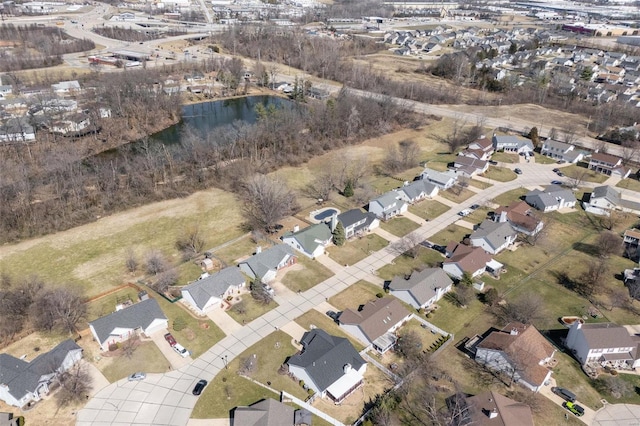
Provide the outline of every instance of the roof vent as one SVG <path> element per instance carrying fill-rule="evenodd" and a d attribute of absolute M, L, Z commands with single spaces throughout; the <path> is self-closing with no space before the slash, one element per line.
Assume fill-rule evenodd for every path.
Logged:
<path fill-rule="evenodd" d="M 255 254 L 258 254 L 262 252 L 262 247 L 258 245 L 256 248 Z"/>
<path fill-rule="evenodd" d="M 511 335 L 518 335 L 518 331 L 517 328 L 516 329 L 515 327 L 511 329 L 510 334 Z"/>
<path fill-rule="evenodd" d="M 300 228 L 299 229 L 299 225 L 295 225 L 293 228 L 293 231 L 294 233 L 299 232 Z"/>
<path fill-rule="evenodd" d="M 492 419 L 496 418 L 498 415 L 498 413 L 496 409 L 494 409 L 489 412 L 489 418 Z"/>

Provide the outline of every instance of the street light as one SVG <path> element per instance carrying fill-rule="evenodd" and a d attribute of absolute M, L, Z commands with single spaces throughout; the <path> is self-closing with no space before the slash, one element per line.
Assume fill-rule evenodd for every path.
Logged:
<path fill-rule="evenodd" d="M 222 361 L 223 360 L 225 370 L 226 369 L 228 369 L 228 355 L 223 355 L 225 356 L 221 356 Z"/>

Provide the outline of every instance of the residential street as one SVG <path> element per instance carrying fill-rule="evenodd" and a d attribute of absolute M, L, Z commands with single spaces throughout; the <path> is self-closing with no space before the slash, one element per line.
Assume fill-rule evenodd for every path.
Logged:
<path fill-rule="evenodd" d="M 389 246 L 348 267 L 332 262 L 322 262 L 326 265 L 331 265 L 335 275 L 303 293 L 287 295 L 279 306 L 246 325 L 238 327 L 204 354 L 187 365 L 165 374 L 149 374 L 145 381 L 129 382 L 125 379 L 109 385 L 97 393 L 77 415 L 77 425 L 123 425 L 137 424 L 160 425 L 186 425 L 197 399 L 190 393 L 194 385 L 201 378 L 211 381 L 225 366 L 224 356 L 228 362 L 275 330 L 284 327 L 297 317 L 323 303 L 331 297 L 360 280 L 368 280 L 372 272 L 389 263 L 397 256 Z M 509 167 L 520 167 L 524 173 L 511 182 L 491 182 L 492 186 L 479 192 L 435 219 L 424 223 L 414 233 L 422 239 L 426 239 L 460 219 L 457 212 L 474 204 L 482 204 L 505 192 L 522 187 L 532 188 L 548 184 L 558 176 L 552 171 L 556 164 L 543 165 L 532 163 L 501 165 Z M 584 186 L 596 186 L 591 183 Z"/>

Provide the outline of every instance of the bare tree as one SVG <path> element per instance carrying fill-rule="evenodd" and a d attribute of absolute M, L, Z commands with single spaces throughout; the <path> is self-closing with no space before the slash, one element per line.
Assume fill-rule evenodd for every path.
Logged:
<path fill-rule="evenodd" d="M 619 377 L 613 376 L 607 376 L 596 380 L 598 384 L 601 388 L 602 387 L 614 397 L 614 398 L 619 399 L 624 396 L 630 395 L 633 391 L 633 386 L 628 382 L 624 380 Z"/>
<path fill-rule="evenodd" d="M 329 201 L 331 199 L 331 195 L 335 188 L 333 180 L 330 171 L 326 171 L 322 173 L 315 176 L 312 180 L 304 189 L 305 194 L 312 198 L 325 201 Z"/>
<path fill-rule="evenodd" d="M 32 321 L 37 329 L 49 331 L 56 329 L 66 332 L 76 332 L 78 325 L 86 316 L 87 310 L 83 294 L 78 289 L 67 287 L 60 287 L 41 292 L 33 303 L 33 310 Z"/>
<path fill-rule="evenodd" d="M 157 275 L 167 270 L 170 266 L 170 265 L 164 254 L 157 250 L 153 250 L 148 252 L 146 256 L 146 268 L 148 273 L 152 275 Z"/>
<path fill-rule="evenodd" d="M 122 342 L 121 347 L 123 357 L 124 355 L 127 359 L 131 359 L 136 350 L 140 343 L 140 338 L 137 334 Z"/>
<path fill-rule="evenodd" d="M 152 286 L 158 293 L 164 293 L 168 291 L 169 287 L 177 284 L 179 277 L 177 269 L 172 267 L 165 270 L 157 275 L 155 281 Z"/>
<path fill-rule="evenodd" d="M 417 258 L 420 252 L 420 245 L 422 238 L 418 235 L 414 233 L 410 233 L 390 245 L 390 249 L 399 256 L 401 255 L 405 255 L 413 259 Z"/>
<path fill-rule="evenodd" d="M 528 292 L 502 306 L 499 306 L 496 313 L 501 320 L 505 322 L 510 322 L 515 321 L 527 324 L 544 317 L 545 309 L 544 300 L 538 295 L 534 293 Z"/>
<path fill-rule="evenodd" d="M 285 183 L 279 180 L 270 178 L 264 175 L 255 175 L 249 178 L 245 184 L 241 195 L 244 205 L 243 210 L 251 225 L 257 228 L 263 229 L 269 232 L 274 231 L 278 221 L 294 212 L 297 208 L 296 196 L 287 186 Z"/>
<path fill-rule="evenodd" d="M 618 235 L 610 231 L 601 231 L 596 242 L 598 253 L 601 258 L 608 258 L 612 255 L 618 255 L 622 252 L 623 244 L 622 238 Z"/>
<path fill-rule="evenodd" d="M 568 144 L 574 144 L 577 139 L 577 126 L 572 122 L 564 126 L 562 130 L 563 141 Z"/>
<path fill-rule="evenodd" d="M 252 354 L 247 357 L 242 359 L 238 371 L 239 374 L 249 376 L 257 369 L 257 354 Z"/>
<path fill-rule="evenodd" d="M 132 247 L 127 250 L 127 251 L 125 263 L 128 272 L 133 274 L 134 273 L 138 270 L 139 264 L 136 254 Z"/>
<path fill-rule="evenodd" d="M 636 161 L 638 152 L 640 148 L 640 142 L 633 140 L 623 140 L 621 145 L 622 147 L 622 153 L 621 157 L 624 164 L 628 164 L 632 163 Z"/>
<path fill-rule="evenodd" d="M 186 228 L 183 233 L 176 241 L 176 247 L 182 254 L 183 259 L 186 261 L 194 258 L 204 249 L 205 241 L 200 228 L 197 224 Z"/>
<path fill-rule="evenodd" d="M 87 399 L 93 387 L 92 378 L 87 366 L 83 362 L 79 362 L 69 370 L 61 374 L 58 378 L 61 387 L 56 396 L 58 406 L 60 407 L 67 406 L 72 403 L 76 403 Z"/>
<path fill-rule="evenodd" d="M 580 284 L 577 290 L 587 298 L 589 298 L 600 291 L 600 283 L 602 279 L 607 273 L 609 268 L 606 259 L 600 259 L 597 261 L 589 262 L 589 264 L 586 271 L 581 274 L 578 281 Z"/>
<path fill-rule="evenodd" d="M 259 303 L 264 305 L 268 305 L 273 300 L 272 296 L 267 289 L 265 285 L 261 282 L 256 280 L 251 283 L 250 289 L 252 298 Z"/>
<path fill-rule="evenodd" d="M 416 332 L 410 330 L 402 333 L 399 337 L 394 350 L 404 358 L 409 359 L 415 359 L 421 356 L 422 350 L 422 344 L 420 338 Z"/>
<path fill-rule="evenodd" d="M 575 189 L 579 187 L 583 182 L 588 173 L 588 169 L 578 168 L 577 170 L 570 175 L 567 175 L 567 183 L 571 188 Z"/>
<path fill-rule="evenodd" d="M 600 225 L 603 229 L 610 230 L 614 229 L 622 220 L 626 214 L 615 210 L 609 210 L 608 214 L 599 216 L 599 221 Z"/>

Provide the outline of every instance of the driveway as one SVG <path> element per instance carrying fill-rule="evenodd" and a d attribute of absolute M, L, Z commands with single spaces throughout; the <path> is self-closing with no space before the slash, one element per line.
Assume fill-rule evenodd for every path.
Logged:
<path fill-rule="evenodd" d="M 163 354 L 169 363 L 172 369 L 176 370 L 192 362 L 193 360 L 190 356 L 185 358 L 179 355 L 169 344 L 164 338 L 164 336 L 167 332 L 167 330 L 162 330 L 154 333 L 150 336 L 159 349 Z M 189 348 L 185 346 L 186 349 L 189 350 Z"/>
<path fill-rule="evenodd" d="M 80 362 L 82 366 L 86 368 L 92 380 L 92 388 L 89 394 L 92 398 L 98 391 L 108 386 L 110 383 L 98 368 L 94 365 L 88 362 L 84 358 Z"/>
<path fill-rule="evenodd" d="M 213 321 L 225 334 L 230 334 L 238 330 L 243 327 L 237 322 L 228 314 L 220 307 L 216 307 L 206 313 L 207 317 Z"/>
<path fill-rule="evenodd" d="M 540 394 L 551 400 L 553 402 L 563 408 L 569 416 L 574 416 L 570 412 L 562 407 L 562 404 L 565 400 L 551 391 L 552 388 L 556 386 L 555 379 L 551 378 L 548 385 L 543 386 L 541 390 L 540 389 Z M 594 420 L 596 416 L 596 412 L 588 407 L 584 404 L 580 403 L 580 401 L 576 401 L 577 404 L 583 407 L 585 412 L 583 416 L 576 418 L 588 425 L 592 425 Z"/>
<path fill-rule="evenodd" d="M 606 404 L 602 409 L 597 412 L 595 418 L 591 424 L 593 426 L 608 426 L 631 425 L 640 425 L 640 405 L 624 404 Z"/>

